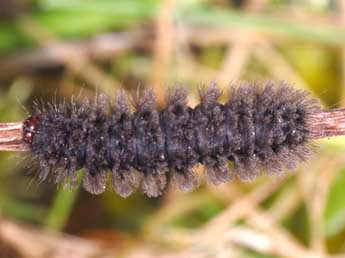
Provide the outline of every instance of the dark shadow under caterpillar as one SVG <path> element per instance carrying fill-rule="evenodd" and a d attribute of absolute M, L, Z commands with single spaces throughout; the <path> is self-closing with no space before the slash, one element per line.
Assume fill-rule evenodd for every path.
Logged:
<path fill-rule="evenodd" d="M 308 96 L 306 92 L 294 89 L 282 81 L 279 85 L 269 82 L 264 85 L 245 83 L 231 89 L 229 99 L 223 104 L 219 103 L 220 92 L 214 83 L 200 94 L 200 103 L 194 108 L 187 106 L 187 92 L 181 88 L 177 88 L 169 93 L 166 107 L 158 111 L 156 107 L 155 96 L 151 90 L 144 91 L 141 97 L 134 101 L 134 105 L 130 105 L 126 94 L 122 92 L 117 95 L 114 102 L 109 101 L 105 95 L 100 95 L 94 103 L 86 99 L 80 106 L 75 102 L 48 105 L 36 108 L 31 117 L 24 122 L 23 133 L 24 139 L 30 146 L 33 157 L 38 160 L 40 168 L 39 180 L 51 179 L 58 184 L 76 180 L 76 170 L 83 168 L 87 171 L 83 180 L 83 187 L 91 193 L 100 194 L 106 189 L 108 171 L 111 171 L 113 189 L 123 197 L 129 196 L 139 185 L 148 196 L 157 197 L 163 193 L 170 181 L 183 191 L 191 191 L 200 184 L 200 179 L 193 169 L 199 162 L 205 166 L 205 179 L 215 185 L 226 182 L 235 177 L 245 180 L 253 179 L 265 170 L 269 174 L 276 174 L 285 169 L 295 169 L 297 163 L 308 158 L 311 153 L 309 144 L 310 136 L 307 126 L 309 115 L 319 110 L 318 101 Z M 228 166 L 232 161 L 232 169 Z"/>

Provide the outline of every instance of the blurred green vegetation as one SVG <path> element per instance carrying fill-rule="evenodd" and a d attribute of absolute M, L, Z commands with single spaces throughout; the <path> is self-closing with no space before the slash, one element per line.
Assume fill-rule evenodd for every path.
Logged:
<path fill-rule="evenodd" d="M 0 211 L 2 215 L 52 229 L 81 235 L 90 230 L 105 228 L 138 236 L 151 228 L 160 227 L 162 231 L 174 228 L 194 229 L 200 227 L 237 201 L 236 197 L 225 201 L 221 192 L 217 193 L 206 186 L 193 193 L 177 194 L 173 191 L 169 196 L 151 200 L 139 193 L 127 199 L 123 199 L 109 191 L 99 196 L 91 196 L 78 188 L 71 191 L 51 184 L 39 184 L 32 180 L 32 175 L 27 172 L 37 169 L 27 161 L 18 162 L 19 153 L 0 153 Z M 344 25 L 332 26 L 335 22 L 309 24 L 289 17 L 289 11 L 295 7 L 306 13 L 310 21 L 315 16 L 328 17 L 340 11 L 332 5 L 314 6 L 311 1 L 288 1 L 278 0 L 266 1 L 266 9 L 261 13 L 249 12 L 241 3 L 236 5 L 230 1 L 207 1 L 190 0 L 178 2 L 173 14 L 176 20 L 176 26 L 183 24 L 189 29 L 205 28 L 219 30 L 255 32 L 268 38 L 277 52 L 294 72 L 322 102 L 331 107 L 341 106 L 344 97 L 345 35 Z M 18 11 L 14 10 L 0 21 L 0 63 L 41 48 L 46 45 L 29 32 L 33 23 L 52 36 L 56 42 L 72 42 L 84 40 L 109 32 L 152 31 L 160 11 L 162 1 L 154 0 L 53 0 L 26 1 Z M 21 121 L 27 113 L 23 106 L 29 109 L 31 101 L 36 98 L 52 99 L 55 94 L 62 98 L 82 91 L 92 97 L 99 89 L 99 85 L 92 85 L 70 71 L 62 65 L 25 69 L 11 75 L 0 76 L 0 122 Z M 335 175 L 328 192 L 323 217 L 322 227 L 330 249 L 335 252 L 345 248 L 341 242 L 345 240 L 345 178 L 344 161 L 345 140 L 341 138 L 319 141 L 318 154 L 340 161 L 328 172 Z M 154 55 L 152 47 L 148 49 L 130 49 L 116 56 L 94 62 L 104 73 L 129 91 L 149 82 Z M 177 57 L 190 58 L 197 64 L 195 69 L 201 73 L 221 69 L 229 46 L 229 41 L 218 42 L 208 46 L 191 43 L 187 48 L 192 55 L 184 55 L 178 51 Z M 306 200 L 301 197 L 297 206 L 280 223 L 306 246 L 310 240 L 310 220 Z M 238 79 L 268 79 L 272 77 L 272 68 L 252 55 Z M 261 209 L 269 210 L 279 203 L 282 189 L 289 191 L 298 187 L 298 176 L 293 175 L 280 190 L 273 193 Z M 193 93 L 200 79 L 191 72 L 192 76 L 178 75 L 167 82 L 188 81 Z M 244 194 L 254 190 L 270 177 L 251 183 L 233 183 Z M 164 208 L 169 205 L 180 208 L 182 212 L 171 211 L 170 216 L 164 213 Z M 317 169 L 307 164 L 298 173 L 314 173 Z M 245 251 L 243 257 L 270 257 Z M 190 204 L 190 209 L 178 206 L 184 203 Z M 173 67 L 174 74 L 181 70 L 177 67 Z M 179 201 L 173 206 L 175 197 Z M 213 80 L 212 74 L 208 80 Z"/>

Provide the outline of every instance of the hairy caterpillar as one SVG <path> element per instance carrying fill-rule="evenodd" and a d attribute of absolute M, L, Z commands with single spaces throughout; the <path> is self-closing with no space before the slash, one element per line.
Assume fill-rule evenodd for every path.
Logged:
<path fill-rule="evenodd" d="M 312 114 L 318 112 L 320 108 L 317 100 L 311 97 L 305 92 L 295 89 L 283 82 L 276 86 L 272 81 L 261 85 L 245 83 L 231 89 L 229 99 L 223 103 L 219 103 L 221 93 L 214 83 L 200 93 L 200 103 L 194 108 L 187 106 L 187 92 L 182 88 L 176 88 L 169 93 L 165 108 L 157 111 L 154 93 L 148 89 L 131 105 L 125 93 L 120 92 L 112 103 L 105 95 L 100 95 L 93 103 L 86 99 L 79 105 L 75 102 L 46 105 L 42 107 L 36 107 L 32 114 L 23 124 L 23 138 L 30 148 L 33 156 L 40 165 L 39 180 L 52 179 L 55 183 L 75 181 L 77 170 L 82 168 L 86 170 L 82 186 L 91 193 L 100 194 L 106 189 L 107 175 L 111 174 L 113 189 L 123 197 L 129 196 L 139 185 L 148 196 L 157 197 L 163 193 L 170 181 L 183 191 L 191 191 L 200 184 L 200 179 L 193 169 L 199 162 L 205 166 L 205 177 L 208 182 L 216 185 L 230 180 L 235 177 L 245 180 L 253 179 L 261 173 L 276 174 L 285 169 L 294 169 L 298 163 L 307 159 L 311 155 L 310 146 L 311 133 L 308 128 Z"/>

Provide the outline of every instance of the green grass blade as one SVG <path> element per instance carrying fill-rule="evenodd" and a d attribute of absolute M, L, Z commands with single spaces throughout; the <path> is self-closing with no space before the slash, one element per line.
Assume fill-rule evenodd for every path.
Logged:
<path fill-rule="evenodd" d="M 58 190 L 56 194 L 55 199 L 48 215 L 46 222 L 46 227 L 52 230 L 59 231 L 63 229 L 66 224 L 75 202 L 79 193 L 83 175 L 82 171 L 78 171 L 78 175 L 77 179 L 78 187 L 73 190 L 69 190 L 62 187 Z"/>

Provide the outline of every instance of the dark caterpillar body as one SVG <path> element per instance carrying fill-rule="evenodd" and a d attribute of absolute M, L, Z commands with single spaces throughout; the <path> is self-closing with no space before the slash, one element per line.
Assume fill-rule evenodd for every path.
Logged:
<path fill-rule="evenodd" d="M 84 189 L 92 193 L 98 194 L 105 191 L 108 171 L 111 171 L 113 188 L 121 196 L 129 196 L 140 184 L 144 192 L 149 196 L 156 197 L 163 193 L 169 181 L 173 182 L 183 191 L 191 191 L 200 184 L 200 179 L 193 169 L 199 162 L 205 166 L 205 176 L 208 182 L 215 184 L 226 182 L 235 177 L 245 180 L 253 179 L 263 171 L 273 175 L 286 168 L 293 169 L 299 161 L 303 161 L 310 156 L 308 123 L 309 115 L 317 111 L 319 107 L 316 100 L 308 97 L 305 92 L 295 90 L 284 83 L 277 86 L 270 82 L 262 86 L 245 83 L 232 89 L 229 99 L 223 104 L 219 103 L 220 92 L 214 84 L 200 94 L 200 104 L 193 108 L 187 106 L 187 92 L 180 88 L 170 92 L 166 107 L 161 111 L 156 110 L 155 95 L 149 90 L 144 92 L 142 96 L 135 101 L 133 112 L 125 93 L 119 93 L 112 104 L 103 94 L 94 102 L 84 101 L 79 107 L 75 102 L 48 106 L 35 110 L 35 124 L 32 139 L 26 136 L 34 157 L 39 161 L 41 169 L 39 175 L 40 180 L 51 178 L 57 183 L 62 182 L 75 181 L 77 170 L 83 168 L 87 170 L 83 182 Z M 229 169 L 229 160 L 233 163 L 233 168 Z M 31 125 L 31 120 L 25 123 Z"/>

